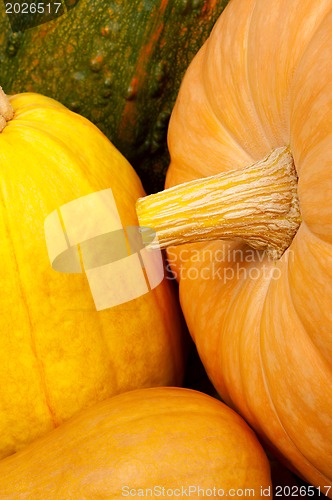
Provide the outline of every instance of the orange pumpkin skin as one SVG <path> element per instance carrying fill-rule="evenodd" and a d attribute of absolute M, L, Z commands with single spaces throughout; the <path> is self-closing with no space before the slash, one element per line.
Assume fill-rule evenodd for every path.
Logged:
<path fill-rule="evenodd" d="M 195 57 L 184 78 L 170 123 L 168 139 L 171 161 L 166 181 L 168 187 L 193 179 L 252 164 L 277 147 L 290 145 L 298 175 L 298 191 L 302 222 L 293 242 L 280 260 L 273 261 L 239 243 L 220 242 L 192 244 L 167 251 L 170 264 L 180 283 L 180 299 L 187 323 L 209 377 L 225 401 L 238 410 L 282 459 L 308 481 L 331 495 L 332 473 L 332 346 L 331 342 L 332 320 L 331 306 L 332 288 L 332 152 L 332 1 L 276 0 L 273 5 L 267 0 L 232 0 L 216 24 L 209 39 Z"/>
<path fill-rule="evenodd" d="M 199 392 L 186 389 L 164 387 L 132 391 L 115 397 L 83 412 L 20 452 L 0 462 L 0 497 L 8 499 L 21 498 L 42 499 L 77 498 L 88 499 L 101 498 L 114 499 L 133 496 L 133 490 L 140 491 L 157 487 L 172 491 L 176 497 L 182 488 L 199 487 L 203 490 L 216 488 L 215 497 L 222 497 L 221 489 L 227 494 L 231 489 L 232 496 L 241 496 L 246 489 L 251 489 L 251 496 L 259 496 L 261 489 L 271 487 L 269 462 L 254 433 L 239 415 L 218 400 Z M 152 497 L 162 496 L 156 488 Z M 195 496 L 192 489 L 190 497 L 195 498 L 202 495 Z"/>

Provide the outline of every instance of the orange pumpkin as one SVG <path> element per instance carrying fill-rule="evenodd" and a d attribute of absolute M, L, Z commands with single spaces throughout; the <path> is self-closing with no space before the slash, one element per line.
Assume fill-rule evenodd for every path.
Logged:
<path fill-rule="evenodd" d="M 164 387 L 138 390 L 122 394 L 86 410 L 20 452 L 0 462 L 0 497 L 8 499 L 26 498 L 37 499 L 115 499 L 127 497 L 185 497 L 197 498 L 203 496 L 223 497 L 261 496 L 263 489 L 267 497 L 271 497 L 270 465 L 255 435 L 243 419 L 221 402 L 200 392 L 185 389 Z"/>
<path fill-rule="evenodd" d="M 180 283 L 180 298 L 186 320 L 208 374 L 224 400 L 239 411 L 280 457 L 309 482 L 321 487 L 321 493 L 332 495 L 332 307 L 332 35 L 332 0 L 313 2 L 300 0 L 232 0 L 216 24 L 208 40 L 196 56 L 185 75 L 171 119 L 168 138 L 171 157 L 165 192 L 140 201 L 137 209 L 141 224 L 156 226 L 161 247 L 190 242 L 187 246 L 169 247 L 168 256 L 173 270 Z M 171 188 L 186 181 L 191 184 Z"/>

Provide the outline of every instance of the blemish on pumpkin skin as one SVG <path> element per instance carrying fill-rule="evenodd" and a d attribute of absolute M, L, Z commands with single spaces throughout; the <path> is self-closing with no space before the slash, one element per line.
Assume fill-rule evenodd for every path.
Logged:
<path fill-rule="evenodd" d="M 45 29 L 41 29 L 39 33 L 39 39 L 40 37 L 43 38 L 46 36 L 47 32 L 47 30 Z"/>
<path fill-rule="evenodd" d="M 103 85 L 104 83 L 104 87 L 109 88 L 112 86 L 112 75 L 108 72 L 106 72 L 104 76 L 104 80 Z"/>
<path fill-rule="evenodd" d="M 165 38 L 164 38 L 160 41 L 159 45 L 160 49 L 164 49 L 164 46 L 165 48 L 167 42 Z"/>
<path fill-rule="evenodd" d="M 137 96 L 139 92 L 140 84 L 144 85 L 146 76 L 147 75 L 146 68 L 148 66 L 149 58 L 153 53 L 153 50 L 159 39 L 164 28 L 164 23 L 160 23 L 154 31 L 150 38 L 148 43 L 142 48 L 137 60 L 136 71 L 127 90 L 131 89 L 131 94 L 127 91 L 126 104 L 124 108 L 122 120 L 119 126 L 119 136 L 122 137 L 125 133 L 128 137 L 128 126 L 131 125 L 135 128 L 136 122 L 136 116 L 138 113 L 137 106 L 134 107 L 132 102 Z M 163 2 L 165 8 L 168 2 Z M 134 96 L 128 99 L 128 96 L 132 95 Z"/>
<path fill-rule="evenodd" d="M 90 58 L 89 65 L 90 69 L 94 72 L 98 72 L 101 70 L 104 60 L 104 56 L 101 54 L 99 54 L 91 59 Z"/>
<path fill-rule="evenodd" d="M 168 0 L 162 0 L 158 12 L 152 11 L 150 16 L 155 20 L 149 32 L 148 42 L 143 46 L 138 56 L 135 70 L 130 84 L 128 88 L 130 89 L 131 87 L 135 89 L 135 99 L 139 93 L 141 87 L 145 85 L 145 80 L 148 74 L 147 69 L 150 58 L 154 54 L 154 49 L 159 41 L 164 28 L 163 16 L 168 5 Z M 130 99 L 126 98 L 126 103 L 123 111 L 122 118 L 118 129 L 120 138 L 124 136 L 130 137 L 130 126 L 133 130 L 137 124 L 138 110 L 134 99 Z"/>
<path fill-rule="evenodd" d="M 205 15 L 209 12 L 211 11 L 212 12 L 217 6 L 217 0 L 212 0 L 209 2 L 205 2 L 203 3 L 203 7 L 201 11 L 201 15 Z"/>
<path fill-rule="evenodd" d="M 102 36 L 107 37 L 109 36 L 111 31 L 109 26 L 105 26 L 101 28 L 101 32 Z"/>
<path fill-rule="evenodd" d="M 31 74 L 31 78 L 34 82 L 38 84 L 41 83 L 41 78 L 39 77 L 35 74 Z"/>
<path fill-rule="evenodd" d="M 155 45 L 158 41 L 160 37 L 161 32 L 162 32 L 164 27 L 164 23 L 161 23 L 155 32 L 151 37 L 150 41 L 149 42 L 145 47 L 145 54 L 146 56 L 150 56 Z"/>
<path fill-rule="evenodd" d="M 135 76 L 134 76 L 128 87 L 126 95 L 126 100 L 130 101 L 133 100 L 134 100 L 137 95 L 138 89 L 138 84 L 139 82 L 137 77 Z"/>

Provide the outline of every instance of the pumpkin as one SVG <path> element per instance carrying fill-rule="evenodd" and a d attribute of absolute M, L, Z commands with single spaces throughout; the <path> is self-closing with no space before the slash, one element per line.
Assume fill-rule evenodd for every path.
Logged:
<path fill-rule="evenodd" d="M 4 8 L 0 18 L 0 80 L 8 93 L 37 92 L 53 98 L 89 119 L 99 127 L 137 170 L 146 190 L 151 192 L 162 188 L 169 159 L 166 143 L 166 135 L 169 118 L 183 74 L 193 56 L 207 37 L 214 23 L 228 0 L 177 0 L 170 2 L 163 0 L 147 1 L 143 0 L 80 0 L 70 11 L 50 22 L 33 27 L 29 27 L 36 16 L 21 15 L 19 20 L 22 24 L 21 31 L 12 32 Z"/>
<path fill-rule="evenodd" d="M 271 497 L 270 465 L 256 436 L 242 418 L 224 404 L 208 395 L 190 389 L 162 387 L 138 390 L 119 395 L 80 413 L 64 424 L 20 452 L 0 462 L 0 496 L 7 499 L 16 498 L 47 499 L 72 498 L 88 499 L 101 498 L 119 498 L 137 496 L 184 496 L 190 493 L 190 497 L 210 496 L 219 497 L 229 495 L 239 497 L 244 495 L 261 496 L 263 490 L 267 497 Z"/>
<path fill-rule="evenodd" d="M 139 201 L 137 208 L 141 224 L 156 228 L 160 247 L 167 246 L 170 265 L 180 284 L 180 298 L 186 321 L 208 375 L 224 401 L 239 412 L 280 459 L 310 483 L 321 488 L 321 494 L 332 494 L 332 352 L 331 348 L 332 314 L 331 304 L 332 290 L 332 90 L 332 0 L 315 3 L 299 0 L 276 0 L 273 5 L 267 0 L 232 0 L 218 20 L 208 40 L 195 57 L 184 78 L 170 122 L 168 140 L 171 162 L 166 181 L 166 191 Z"/>
<path fill-rule="evenodd" d="M 113 307 L 97 311 L 89 286 L 86 274 L 59 273 L 52 269 L 45 240 L 44 223 L 49 215 L 63 205 L 90 194 L 111 188 L 123 227 L 136 225 L 135 200 L 144 193 L 139 178 L 128 162 L 92 123 L 52 99 L 34 93 L 24 93 L 10 97 L 10 106 L 2 95 L 1 109 L 3 130 L 0 134 L 1 175 L 0 233 L 1 237 L 0 255 L 3 267 L 0 296 L 1 311 L 0 322 L 1 339 L 0 360 L 0 457 L 7 456 L 59 425 L 81 409 L 124 391 L 144 387 L 181 384 L 183 368 L 183 324 L 176 291 L 166 279 L 148 293 Z"/>

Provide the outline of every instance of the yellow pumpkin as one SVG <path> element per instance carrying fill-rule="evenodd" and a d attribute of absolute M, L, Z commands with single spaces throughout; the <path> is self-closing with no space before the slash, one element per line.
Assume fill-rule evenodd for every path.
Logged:
<path fill-rule="evenodd" d="M 194 59 L 184 78 L 170 122 L 168 139 L 171 159 L 164 192 L 140 201 L 137 208 L 141 224 L 155 227 L 161 246 L 188 244 L 167 250 L 170 264 L 180 284 L 180 299 L 186 320 L 208 374 L 223 399 L 239 411 L 273 450 L 294 470 L 309 482 L 321 488 L 321 494 L 332 494 L 332 307 L 332 16 L 332 0 L 313 2 L 299 0 L 232 0 L 218 20 L 209 38 Z"/>
<path fill-rule="evenodd" d="M 181 316 L 175 291 L 165 280 L 153 290 L 134 300 L 100 311 L 96 310 L 85 274 L 59 273 L 52 269 L 45 240 L 44 223 L 49 214 L 68 202 L 104 189 L 112 189 L 123 227 L 136 225 L 135 200 L 144 193 L 139 178 L 126 160 L 93 124 L 53 100 L 33 93 L 11 96 L 10 101 L 15 116 L 10 117 L 10 106 L 2 99 L 1 110 L 8 120 L 2 119 L 3 130 L 0 134 L 1 189 L 0 216 L 0 231 L 1 237 L 0 256 L 2 265 L 0 297 L 1 308 L 0 323 L 1 338 L 0 349 L 0 457 L 7 456 L 54 428 L 83 408 L 121 392 L 143 387 L 181 384 L 183 363 L 182 355 Z"/>
<path fill-rule="evenodd" d="M 116 396 L 80 413 L 53 431 L 16 454 L 0 461 L 0 498 L 7 499 L 27 498 L 32 500 L 57 499 L 114 499 L 140 497 L 216 497 L 231 496 L 236 498 L 246 496 L 262 497 L 262 491 L 268 499 L 272 494 L 269 462 L 256 436 L 242 418 L 221 402 L 205 394 L 188 389 L 163 387 L 138 390 Z"/>

